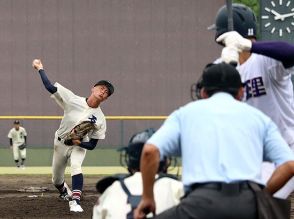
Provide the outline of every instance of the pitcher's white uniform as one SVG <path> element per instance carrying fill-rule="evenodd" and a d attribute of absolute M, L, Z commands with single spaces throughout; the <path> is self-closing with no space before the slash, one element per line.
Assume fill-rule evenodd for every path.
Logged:
<path fill-rule="evenodd" d="M 52 84 L 46 74 L 40 59 L 34 59 L 32 63 L 33 68 L 37 70 L 47 91 L 51 93 L 51 96 L 64 111 L 64 115 L 59 128 L 55 133 L 53 158 L 52 169 L 53 167 L 52 181 L 54 185 L 59 192 L 59 197 L 65 201 L 69 201 L 69 205 L 70 211 L 80 213 L 84 211 L 80 205 L 80 201 L 83 188 L 83 184 L 84 178 L 82 172 L 81 166 L 86 154 L 86 150 L 93 150 L 96 146 L 99 139 L 105 139 L 106 123 L 105 117 L 100 108 L 100 104 L 115 92 L 113 86 L 108 80 L 100 80 L 92 86 L 90 96 L 86 98 L 78 96 L 58 83 Z M 80 139 L 67 138 L 76 126 L 85 122 L 95 126 L 95 127 Z M 72 184 L 72 193 L 64 180 L 64 172 L 68 162 L 70 161 Z"/>
<path fill-rule="evenodd" d="M 97 130 L 88 134 L 82 141 L 87 141 L 91 138 L 98 139 L 104 139 L 106 130 L 106 120 L 104 115 L 100 107 L 94 108 L 89 107 L 86 101 L 86 98 L 78 96 L 58 83 L 55 83 L 54 86 L 57 87 L 57 92 L 56 92 L 50 96 L 64 109 L 64 115 L 59 128 L 55 133 L 54 146 L 53 162 L 52 166 L 53 170 L 53 176 L 52 180 L 55 185 L 63 184 L 64 180 L 64 172 L 69 158 L 70 162 L 70 171 L 72 176 L 82 173 L 81 166 L 86 154 L 87 150 L 78 146 L 67 146 L 63 144 L 62 140 L 65 135 L 72 130 L 75 126 L 84 121 L 91 121 L 96 123 Z"/>
<path fill-rule="evenodd" d="M 93 219 L 127 219 L 127 214 L 131 211 L 131 207 L 127 200 L 128 196 L 123 190 L 119 181 L 115 181 L 110 187 L 106 189 L 104 193 L 99 197 L 98 204 L 94 206 L 93 211 Z M 154 191 L 156 206 L 156 214 L 160 213 L 170 208 L 179 204 L 181 198 L 184 194 L 184 190 L 182 182 L 168 177 L 163 177 L 155 181 Z M 140 172 L 136 172 L 133 176 L 127 177 L 124 181 L 127 187 L 130 191 L 132 195 L 141 195 L 143 190 L 142 185 L 142 176 Z"/>
<path fill-rule="evenodd" d="M 27 136 L 27 132 L 26 132 L 25 128 L 21 127 L 19 127 L 19 130 L 17 130 L 14 128 L 11 129 L 8 134 L 8 138 L 12 139 L 13 154 L 14 160 L 19 160 L 19 153 L 21 158 L 22 159 L 26 159 L 26 148 L 25 148 L 21 150 L 20 151 L 19 146 L 25 143 L 25 136 Z"/>

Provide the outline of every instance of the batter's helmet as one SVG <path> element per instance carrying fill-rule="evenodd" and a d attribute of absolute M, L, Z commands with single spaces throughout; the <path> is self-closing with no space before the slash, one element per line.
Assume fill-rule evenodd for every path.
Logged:
<path fill-rule="evenodd" d="M 127 147 L 124 147 L 118 150 L 121 152 L 120 157 L 120 162 L 122 166 L 127 166 L 128 171 L 131 173 L 134 171 L 139 171 L 140 169 L 140 160 L 143 147 L 146 141 L 155 133 L 155 129 L 151 128 L 150 128 L 141 132 L 134 134 L 131 138 Z M 160 162 L 159 172 L 166 172 L 167 166 L 166 168 L 167 159 L 164 159 L 164 160 Z"/>
<path fill-rule="evenodd" d="M 234 3 L 233 5 L 232 3 L 233 17 L 233 29 L 239 33 L 241 35 L 246 38 L 252 37 L 256 38 L 256 33 L 257 29 L 256 24 L 256 18 L 254 12 L 248 7 L 242 4 Z M 220 8 L 216 16 L 215 22 L 216 23 L 208 28 L 209 29 L 215 29 L 216 31 L 215 39 L 216 39 L 222 34 L 229 31 L 228 28 L 228 13 L 226 5 L 224 5 L 224 6 Z"/>

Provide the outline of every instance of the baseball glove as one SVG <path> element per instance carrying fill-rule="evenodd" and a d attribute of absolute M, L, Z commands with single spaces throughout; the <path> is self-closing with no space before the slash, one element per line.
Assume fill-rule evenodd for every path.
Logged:
<path fill-rule="evenodd" d="M 22 150 L 26 148 L 26 144 L 24 142 L 23 144 L 18 146 L 20 150 Z"/>
<path fill-rule="evenodd" d="M 79 140 L 81 141 L 85 135 L 86 135 L 91 131 L 93 131 L 97 129 L 95 123 L 89 121 L 85 121 L 77 125 L 65 136 L 64 140 L 64 144 L 69 146 L 73 145 L 72 139 L 73 140 Z"/>

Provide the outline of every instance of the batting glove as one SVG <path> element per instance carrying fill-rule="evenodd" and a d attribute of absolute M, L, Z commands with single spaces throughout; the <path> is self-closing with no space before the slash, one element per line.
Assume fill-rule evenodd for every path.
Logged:
<path fill-rule="evenodd" d="M 241 36 L 238 32 L 234 31 L 229 31 L 231 32 L 227 32 L 219 36 L 216 40 L 218 43 L 222 43 L 226 46 L 230 47 L 234 47 L 238 49 L 239 52 L 246 51 L 250 51 L 252 46 L 252 41 Z"/>
<path fill-rule="evenodd" d="M 234 66 L 237 66 L 239 62 L 239 53 L 237 48 L 235 47 L 229 46 L 231 47 L 224 47 L 222 50 L 221 56 L 221 60 L 226 63 L 230 64 Z"/>

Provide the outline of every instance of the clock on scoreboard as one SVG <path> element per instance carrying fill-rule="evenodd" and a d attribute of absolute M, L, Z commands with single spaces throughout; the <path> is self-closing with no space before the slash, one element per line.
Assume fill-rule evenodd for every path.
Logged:
<path fill-rule="evenodd" d="M 284 40 L 289 42 L 294 43 L 294 0 L 260 0 L 260 28 L 261 38 L 264 40 Z"/>

